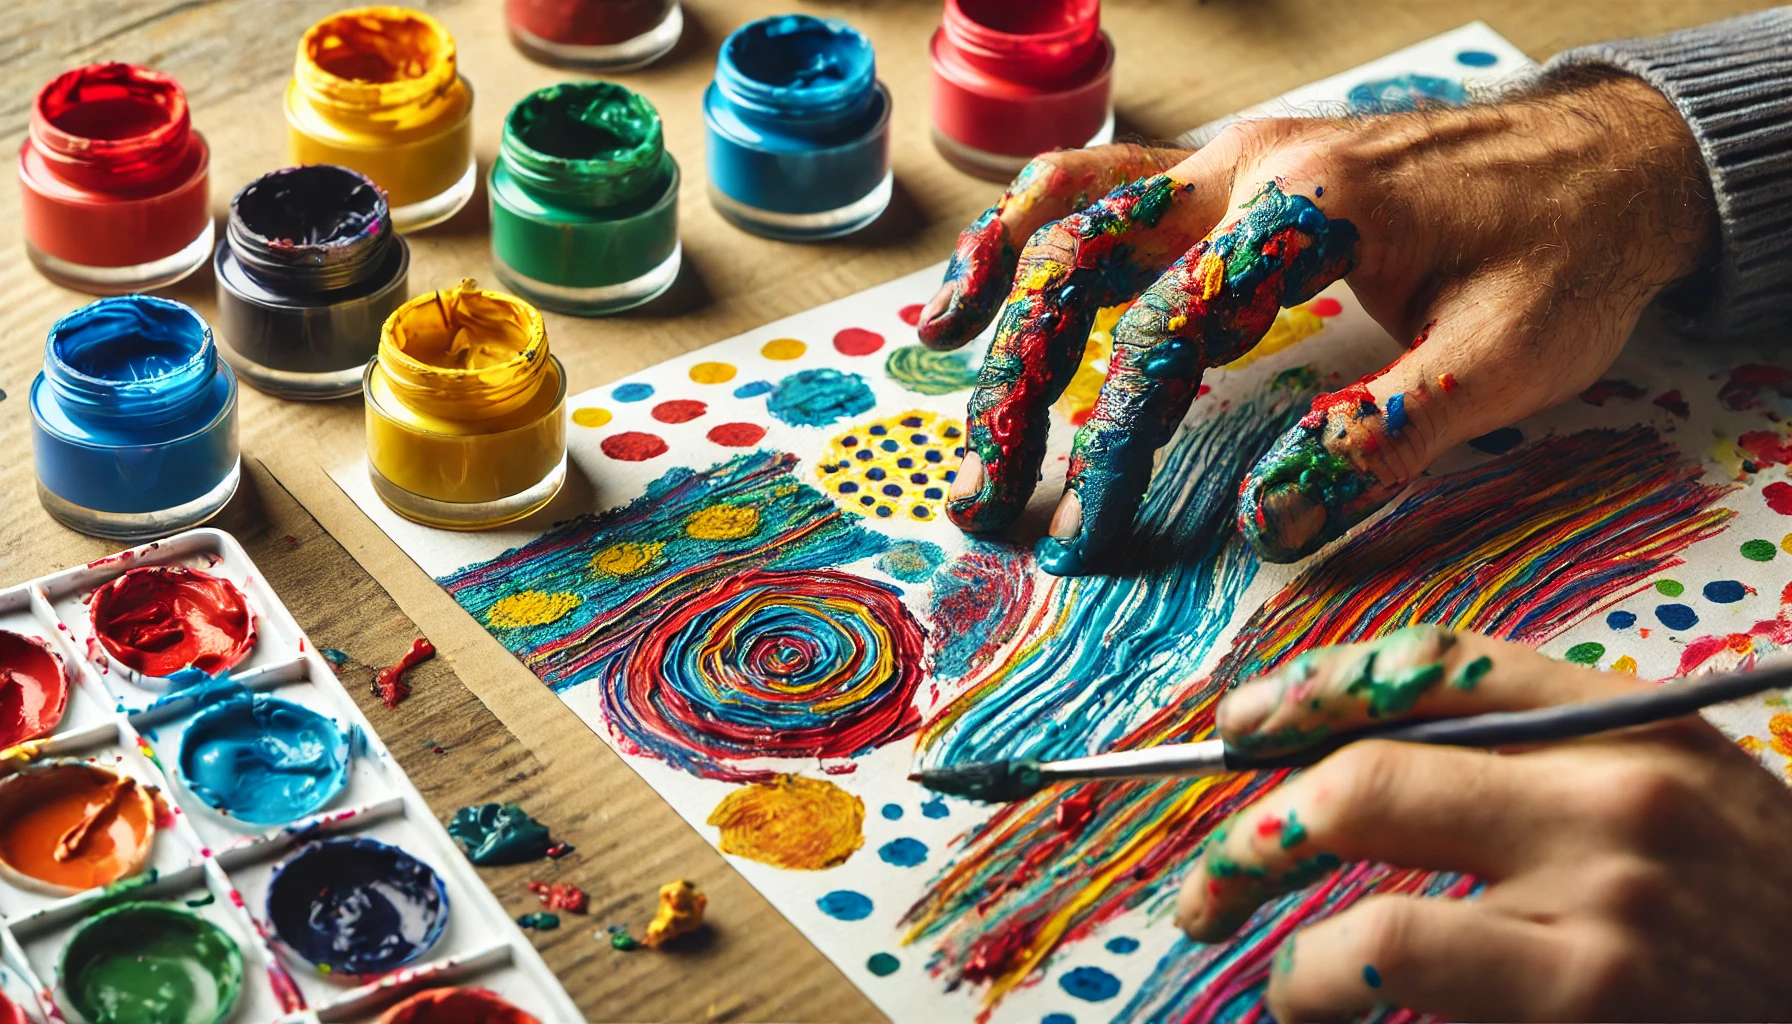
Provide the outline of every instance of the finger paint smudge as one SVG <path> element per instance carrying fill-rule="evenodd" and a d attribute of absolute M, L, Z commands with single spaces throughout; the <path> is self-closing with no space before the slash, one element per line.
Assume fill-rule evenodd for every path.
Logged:
<path fill-rule="evenodd" d="M 934 577 L 929 618 L 934 645 L 929 651 L 928 676 L 945 681 L 956 680 L 982 670 L 1018 633 L 1032 603 L 1036 573 L 1032 571 L 1030 551 L 1022 547 L 970 540 L 967 551 Z"/>
<path fill-rule="evenodd" d="M 978 370 L 971 365 L 969 354 L 962 352 L 936 352 L 919 345 L 907 345 L 892 350 L 885 362 L 885 374 L 907 390 L 926 395 L 944 395 L 972 387 L 978 380 Z"/>
<path fill-rule="evenodd" d="M 903 582 L 922 583 L 930 579 L 944 559 L 944 553 L 938 545 L 928 541 L 900 541 L 895 543 L 873 563 L 877 569 Z"/>
<path fill-rule="evenodd" d="M 1351 87 L 1346 99 L 1352 114 L 1393 113 L 1435 108 L 1460 106 L 1467 102 L 1467 95 L 1462 81 L 1415 73 L 1405 73 L 1393 77 L 1363 82 Z"/>
<path fill-rule="evenodd" d="M 863 844 L 864 803 L 830 781 L 780 774 L 766 781 L 751 783 L 728 794 L 709 815 L 706 823 L 719 829 L 721 852 L 782 868 L 796 870 L 824 870 L 845 863 Z"/>

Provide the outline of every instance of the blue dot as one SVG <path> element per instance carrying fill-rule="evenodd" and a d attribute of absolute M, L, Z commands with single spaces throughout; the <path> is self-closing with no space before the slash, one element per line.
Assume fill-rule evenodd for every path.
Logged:
<path fill-rule="evenodd" d="M 894 512 L 887 506 L 878 506 L 875 513 L 881 518 L 889 518 Z"/>
<path fill-rule="evenodd" d="M 767 394 L 774 390 L 774 386 L 771 382 L 760 380 L 744 384 L 735 389 L 733 393 L 734 397 L 744 399 L 752 398 Z M 845 443 L 849 446 L 855 442 L 849 438 Z"/>
<path fill-rule="evenodd" d="M 881 811 L 882 817 L 888 820 L 893 821 L 900 820 L 903 816 L 904 810 L 901 805 L 893 803 L 887 803 L 882 806 Z"/>
<path fill-rule="evenodd" d="M 654 395 L 654 386 L 644 383 L 632 382 L 620 385 L 613 390 L 612 395 L 613 399 L 619 402 L 630 403 L 642 401 Z"/>
<path fill-rule="evenodd" d="M 1122 955 L 1130 954 L 1137 951 L 1140 946 L 1138 939 L 1128 936 L 1117 936 L 1107 941 L 1105 947 L 1109 952 Z"/>
<path fill-rule="evenodd" d="M 1377 969 L 1372 965 L 1364 965 L 1362 972 L 1362 976 L 1366 985 L 1371 988 L 1379 988 L 1383 982 Z"/>
<path fill-rule="evenodd" d="M 886 863 L 899 867 L 913 867 L 922 863 L 927 858 L 928 848 L 923 842 L 912 838 L 904 837 L 890 841 L 878 849 L 878 856 Z"/>
<path fill-rule="evenodd" d="M 901 487 L 895 483 L 885 484 L 880 491 L 885 495 L 891 497 L 900 497 L 902 493 Z"/>
<path fill-rule="evenodd" d="M 870 449 L 861 449 L 855 453 L 854 457 L 859 460 L 864 461 L 868 461 L 873 459 L 875 455 Z"/>
<path fill-rule="evenodd" d="M 943 490 L 931 487 L 926 489 L 923 493 L 926 498 L 932 500 L 937 500 L 943 498 Z"/>
<path fill-rule="evenodd" d="M 840 484 L 838 489 L 840 493 L 845 494 L 855 493 L 858 489 L 858 485 L 852 481 L 845 481 Z"/>
<path fill-rule="evenodd" d="M 856 436 L 848 435 L 843 437 L 841 442 L 843 446 L 849 448 L 854 447 L 859 443 Z"/>
<path fill-rule="evenodd" d="M 1719 580 L 1707 583 L 1703 588 L 1703 594 L 1706 599 L 1714 603 L 1725 604 L 1739 602 L 1746 594 L 1746 589 L 1740 582 L 1732 580 Z"/>
<path fill-rule="evenodd" d="M 931 463 L 938 463 L 943 461 L 943 456 L 939 451 L 930 449 L 924 453 L 924 458 Z"/>
<path fill-rule="evenodd" d="M 1116 996 L 1120 988 L 1120 982 L 1115 976 L 1102 969 L 1091 966 L 1073 968 L 1059 979 L 1060 988 L 1073 997 L 1091 1002 L 1105 1001 Z"/>
<path fill-rule="evenodd" d="M 923 505 L 918 505 L 913 507 L 912 514 L 915 518 L 922 519 L 928 518 L 931 513 L 927 507 Z"/>
<path fill-rule="evenodd" d="M 874 424 L 868 428 L 868 433 L 875 436 L 882 436 L 887 434 L 887 428 L 880 424 Z"/>
<path fill-rule="evenodd" d="M 897 459 L 897 467 L 904 469 L 912 469 L 914 465 L 914 461 L 911 457 L 905 456 Z"/>
<path fill-rule="evenodd" d="M 1609 613 L 1606 618 L 1607 626 L 1614 630 L 1622 630 L 1630 628 L 1635 625 L 1636 619 L 1635 613 L 1620 610 Z"/>
<path fill-rule="evenodd" d="M 910 416 L 904 418 L 900 421 L 901 425 L 908 427 L 917 427 L 921 426 L 922 420 L 918 417 L 914 416 Z"/>
<path fill-rule="evenodd" d="M 930 439 L 926 435 L 917 433 L 911 435 L 910 439 L 912 444 L 920 446 L 928 444 Z"/>
<path fill-rule="evenodd" d="M 942 797 L 935 796 L 921 805 L 921 811 L 924 816 L 930 819 L 941 819 L 948 816 L 949 811 Z"/>
<path fill-rule="evenodd" d="M 910 483 L 919 484 L 924 484 L 928 482 L 927 474 L 919 472 L 909 474 Z"/>
<path fill-rule="evenodd" d="M 1041 1020 L 1040 1024 L 1076 1024 L 1076 1020 L 1073 1016 L 1063 1013 L 1052 1013 L 1044 1016 Z"/>
<path fill-rule="evenodd" d="M 880 467 L 872 467 L 865 472 L 866 478 L 873 481 L 880 481 L 886 478 L 886 472 Z"/>
<path fill-rule="evenodd" d="M 845 921 L 854 921 L 861 920 L 869 916 L 873 909 L 873 903 L 866 895 L 850 890 L 836 890 L 826 894 L 817 900 L 817 905 L 822 912 L 835 919 Z"/>
<path fill-rule="evenodd" d="M 875 504 L 875 498 L 870 495 L 864 495 L 859 499 L 862 505 L 869 506 Z"/>
<path fill-rule="evenodd" d="M 1456 54 L 1456 61 L 1464 66 L 1480 68 L 1490 67 L 1496 64 L 1499 59 L 1495 54 L 1481 50 L 1470 49 L 1461 51 Z"/>
<path fill-rule="evenodd" d="M 900 444 L 894 439 L 887 438 L 879 443 L 879 447 L 886 452 L 894 452 L 900 449 Z"/>
<path fill-rule="evenodd" d="M 1658 605 L 1654 610 L 1656 617 L 1664 627 L 1675 630 L 1687 630 L 1698 624 L 1698 615 L 1687 605 L 1675 603 Z"/>

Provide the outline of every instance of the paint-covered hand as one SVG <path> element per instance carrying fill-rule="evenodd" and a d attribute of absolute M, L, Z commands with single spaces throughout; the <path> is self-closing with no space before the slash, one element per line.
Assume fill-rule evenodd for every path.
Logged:
<path fill-rule="evenodd" d="M 1193 939 L 1215 942 L 1237 929 L 1260 905 L 1356 861 L 1468 873 L 1487 883 L 1478 897 L 1462 901 L 1397 894 L 1372 895 L 1284 940 L 1266 990 L 1269 1009 L 1283 1023 L 1351 1018 L 1384 1003 L 1461 1020 L 1777 1020 L 1792 1003 L 1792 976 L 1779 962 L 1778 923 L 1792 914 L 1792 793 L 1702 720 L 1690 719 L 1583 740 L 1503 753 L 1369 740 L 1344 748 L 1215 828 L 1182 888 L 1177 922 Z M 1600 699 L 1652 684 L 1551 660 L 1525 647 L 1434 627 L 1412 627 L 1377 641 L 1314 651 L 1231 693 L 1216 710 L 1221 735 L 1238 747 L 1284 748 L 1386 719 L 1446 717 Z"/>
<path fill-rule="evenodd" d="M 1265 559 L 1289 562 L 1312 552 L 1379 508 L 1444 450 L 1574 395 L 1612 363 L 1642 308 L 1668 284 L 1693 272 L 1715 228 L 1695 144 L 1673 107 L 1645 83 L 1613 74 L 1577 73 L 1503 104 L 1349 119 L 1259 120 L 1234 125 L 1207 147 L 1160 173 L 1146 170 L 1095 203 L 1036 230 L 1008 274 L 1005 255 L 1016 232 L 1002 206 L 962 237 L 946 286 L 925 312 L 923 337 L 963 339 L 981 327 L 997 288 L 1012 281 L 968 414 L 967 450 L 947 513 L 966 530 L 994 530 L 1011 524 L 1030 499 L 1043 463 L 1049 408 L 1076 372 L 1096 308 L 1138 298 L 1117 323 L 1105 385 L 1073 444 L 1065 492 L 1038 554 L 1042 568 L 1061 575 L 1087 572 L 1101 549 L 1130 527 L 1151 472 L 1153 455 L 1181 422 L 1206 370 L 1246 354 L 1272 325 L 1278 308 L 1298 304 L 1344 275 L 1370 315 L 1397 337 L 1413 339 L 1408 353 L 1382 372 L 1314 403 L 1312 412 L 1255 466 L 1240 490 L 1240 527 Z"/>

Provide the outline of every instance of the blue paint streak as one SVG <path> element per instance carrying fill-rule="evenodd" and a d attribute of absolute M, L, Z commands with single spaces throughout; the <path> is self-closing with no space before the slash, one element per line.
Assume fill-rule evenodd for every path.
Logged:
<path fill-rule="evenodd" d="M 1121 955 L 1126 955 L 1136 952 L 1140 946 L 1139 940 L 1129 936 L 1117 936 L 1107 941 L 1105 947 L 1109 952 Z"/>
<path fill-rule="evenodd" d="M 1072 997 L 1091 1002 L 1099 1002 L 1114 998 L 1120 991 L 1120 982 L 1115 976 L 1102 969 L 1091 966 L 1082 966 L 1073 969 L 1060 977 L 1059 982 L 1061 988 Z"/>
<path fill-rule="evenodd" d="M 916 866 L 924 862 L 928 854 L 928 847 L 920 841 L 909 837 L 903 837 L 891 841 L 881 846 L 877 852 L 881 860 L 894 866 L 907 868 Z"/>
<path fill-rule="evenodd" d="M 1498 63 L 1499 58 L 1491 52 L 1473 49 L 1459 51 L 1455 56 L 1456 61 L 1465 66 L 1479 68 L 1490 67 Z"/>
<path fill-rule="evenodd" d="M 612 398 L 616 401 L 626 403 L 633 403 L 645 400 L 654 394 L 654 388 L 650 384 L 638 382 L 631 382 L 617 386 L 612 392 Z"/>
<path fill-rule="evenodd" d="M 864 919 L 870 915 L 874 905 L 869 897 L 851 890 L 836 890 L 826 894 L 817 900 L 817 905 L 822 912 L 835 919 L 845 921 L 855 921 Z"/>
<path fill-rule="evenodd" d="M 1404 408 L 1404 393 L 1396 393 L 1388 398 L 1384 404 L 1384 421 L 1388 434 L 1393 437 L 1399 437 L 1408 421 Z"/>
<path fill-rule="evenodd" d="M 1612 630 L 1622 630 L 1630 628 L 1635 625 L 1637 618 L 1635 614 L 1628 611 L 1619 610 L 1609 613 L 1606 617 L 1606 623 Z"/>
<path fill-rule="evenodd" d="M 1063 1013 L 1051 1013 L 1044 1016 L 1041 1020 L 1040 1024 L 1076 1024 L 1076 1020 L 1073 1016 Z"/>
<path fill-rule="evenodd" d="M 867 412 L 875 403 L 875 397 L 863 378 L 853 373 L 845 373 L 829 368 L 817 368 L 800 371 L 783 378 L 767 400 L 768 411 L 780 421 L 793 426 L 827 426 L 845 418 Z"/>
<path fill-rule="evenodd" d="M 1706 583 L 1703 588 L 1703 594 L 1706 599 L 1715 603 L 1728 604 L 1740 601 L 1746 596 L 1746 588 L 1740 582 L 1732 580 L 1719 580 Z"/>
<path fill-rule="evenodd" d="M 1687 630 L 1697 625 L 1699 618 L 1692 608 L 1686 605 L 1677 603 L 1657 605 L 1654 611 L 1657 619 L 1664 626 L 1673 630 Z"/>
<path fill-rule="evenodd" d="M 774 390 L 774 385 L 767 381 L 760 380 L 747 383 L 736 388 L 733 393 L 734 397 L 742 399 L 748 399 L 767 394 Z"/>

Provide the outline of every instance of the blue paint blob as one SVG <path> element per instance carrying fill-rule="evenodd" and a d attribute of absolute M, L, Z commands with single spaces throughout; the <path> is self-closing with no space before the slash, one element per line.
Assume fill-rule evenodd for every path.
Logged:
<path fill-rule="evenodd" d="M 942 796 L 936 796 L 922 804 L 920 808 L 923 815 L 930 819 L 943 819 L 950 814 Z"/>
<path fill-rule="evenodd" d="M 1122 955 L 1135 953 L 1141 945 L 1137 939 L 1129 936 L 1117 936 L 1107 941 L 1105 947 L 1109 952 Z"/>
<path fill-rule="evenodd" d="M 1469 446 L 1479 451 L 1494 455 L 1503 454 L 1515 448 L 1523 442 L 1523 435 L 1518 429 L 1511 427 L 1497 429 L 1468 441 Z"/>
<path fill-rule="evenodd" d="M 901 805 L 893 803 L 887 803 L 882 806 L 881 811 L 882 817 L 888 820 L 893 821 L 900 820 L 904 814 L 904 810 Z"/>
<path fill-rule="evenodd" d="M 631 382 L 617 386 L 612 392 L 612 397 L 616 402 L 631 403 L 643 401 L 651 397 L 654 393 L 654 388 L 650 384 L 638 382 Z"/>
<path fill-rule="evenodd" d="M 783 378 L 767 399 L 767 410 L 779 420 L 792 426 L 826 426 L 845 418 L 867 412 L 875 403 L 875 397 L 863 378 L 856 374 L 841 372 L 828 367 L 800 371 Z"/>
<path fill-rule="evenodd" d="M 1698 624 L 1698 615 L 1687 605 L 1675 603 L 1658 605 L 1654 610 L 1656 618 L 1666 627 L 1673 630 L 1687 630 Z"/>
<path fill-rule="evenodd" d="M 734 397 L 744 399 L 752 398 L 768 394 L 774 390 L 774 385 L 767 381 L 760 380 L 747 383 L 736 388 L 733 393 Z"/>
<path fill-rule="evenodd" d="M 1362 975 L 1364 982 L 1368 987 L 1378 989 L 1382 983 L 1381 975 L 1373 965 L 1364 965 L 1362 971 Z"/>
<path fill-rule="evenodd" d="M 1719 580 L 1710 582 L 1704 585 L 1703 592 L 1705 599 L 1714 603 L 1725 604 L 1738 602 L 1746 596 L 1746 588 L 1740 582 L 1732 580 Z"/>
<path fill-rule="evenodd" d="M 901 541 L 894 544 L 874 562 L 876 568 L 899 580 L 911 583 L 919 583 L 928 580 L 945 558 L 941 548 L 934 543 L 921 541 Z"/>
<path fill-rule="evenodd" d="M 1499 59 L 1495 54 L 1483 50 L 1469 49 L 1458 52 L 1455 56 L 1457 62 L 1465 66 L 1479 68 L 1491 67 L 1497 63 Z"/>
<path fill-rule="evenodd" d="M 339 649 L 329 648 L 320 648 L 319 653 L 332 668 L 340 670 L 349 660 L 347 653 Z"/>
<path fill-rule="evenodd" d="M 1606 617 L 1606 623 L 1612 630 L 1621 630 L 1628 629 L 1634 626 L 1636 622 L 1636 615 L 1628 611 L 1619 610 L 1609 613 Z"/>
<path fill-rule="evenodd" d="M 887 953 L 880 952 L 872 955 L 868 958 L 866 966 L 868 971 L 876 977 L 886 977 L 896 972 L 900 966 L 900 961 L 894 956 Z"/>
<path fill-rule="evenodd" d="M 1040 1024 L 1076 1024 L 1076 1020 L 1073 1016 L 1063 1013 L 1052 1013 L 1044 1016 L 1041 1020 Z"/>
<path fill-rule="evenodd" d="M 442 880 L 432 869 L 398 848 L 366 838 L 345 838 L 309 843 L 275 869 L 266 898 L 266 915 L 280 941 L 305 960 L 337 976 L 356 977 L 387 973 L 419 959 L 439 941 L 448 923 L 448 897 Z"/>
<path fill-rule="evenodd" d="M 906 836 L 886 843 L 879 848 L 878 855 L 884 862 L 899 867 L 914 867 L 925 861 L 929 848 L 921 841 Z"/>
<path fill-rule="evenodd" d="M 1105 1001 L 1116 996 L 1120 989 L 1120 982 L 1115 976 L 1104 970 L 1091 966 L 1081 966 L 1071 970 L 1059 978 L 1060 987 L 1068 994 L 1075 998 L 1091 1002 Z"/>
<path fill-rule="evenodd" d="M 1404 393 L 1398 393 L 1389 397 L 1384 404 L 1384 422 L 1388 434 L 1393 437 L 1399 437 L 1408 421 L 1404 408 Z"/>
<path fill-rule="evenodd" d="M 348 739 L 334 720 L 297 704 L 263 695 L 243 695 L 208 708 L 192 719 L 183 736 L 177 762 L 178 776 L 185 786 L 209 807 L 251 825 L 283 825 L 319 811 L 346 786 L 349 757 Z"/>
<path fill-rule="evenodd" d="M 836 890 L 826 894 L 817 900 L 817 905 L 822 912 L 835 919 L 845 921 L 854 921 L 861 920 L 869 916 L 873 909 L 873 902 L 866 896 L 853 890 Z"/>

